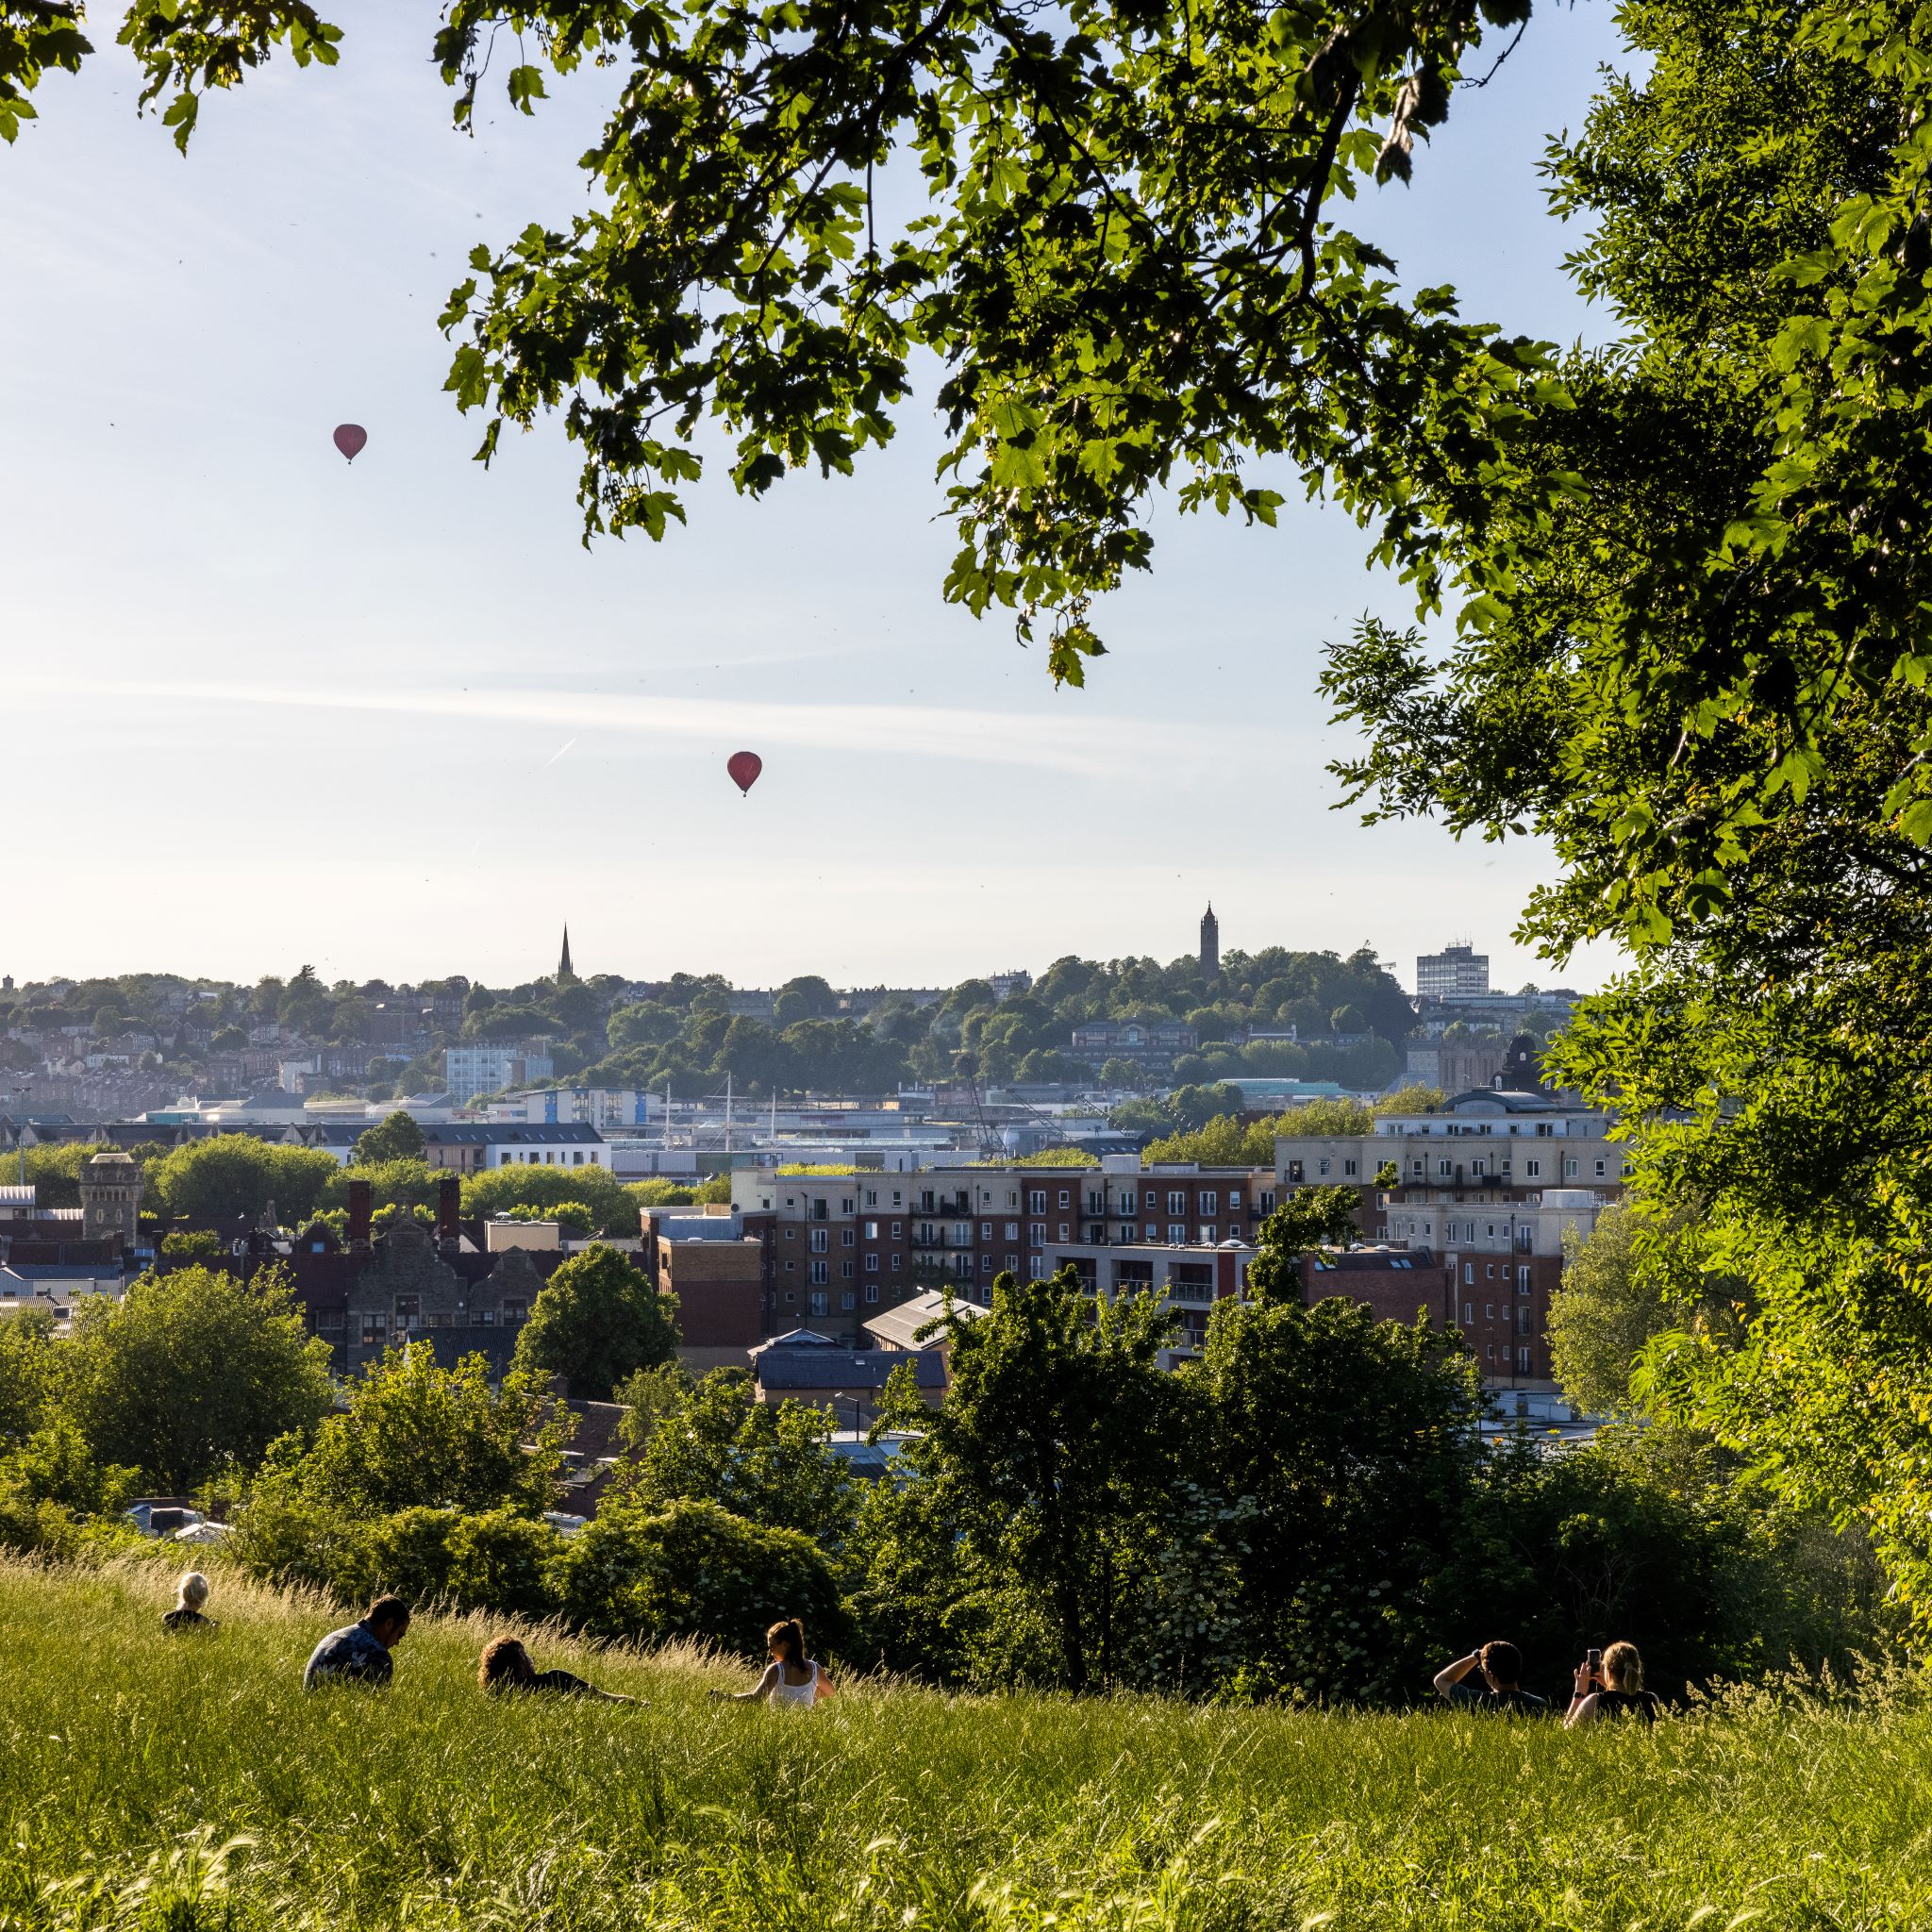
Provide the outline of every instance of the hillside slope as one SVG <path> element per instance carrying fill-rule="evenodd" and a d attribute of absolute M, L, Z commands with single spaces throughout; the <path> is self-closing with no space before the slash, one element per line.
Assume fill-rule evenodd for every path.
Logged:
<path fill-rule="evenodd" d="M 243 1932 L 243 1928 L 1523 1928 L 1893 1927 L 1931 1924 L 1932 1716 L 1896 1698 L 1857 1712 L 1741 1710 L 1591 1734 L 1430 1711 L 1406 1717 L 1249 1712 L 1134 1702 L 967 1698 L 862 1685 L 811 1714 L 709 1705 L 707 1684 L 750 1682 L 742 1672 L 687 1654 L 588 1656 L 562 1640 L 531 1641 L 540 1665 L 565 1660 L 605 1685 L 647 1695 L 648 1708 L 484 1701 L 473 1679 L 486 1624 L 424 1619 L 400 1649 L 392 1691 L 303 1694 L 299 1669 L 329 1616 L 218 1576 L 213 1637 L 164 1640 L 165 1577 L 139 1564 L 90 1574 L 0 1566 L 0 1927 Z"/>

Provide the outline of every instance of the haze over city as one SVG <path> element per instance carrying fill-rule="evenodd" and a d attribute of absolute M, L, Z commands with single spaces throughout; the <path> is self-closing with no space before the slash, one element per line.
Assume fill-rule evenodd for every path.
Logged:
<path fill-rule="evenodd" d="M 1314 691 L 1323 647 L 1366 609 L 1407 622 L 1409 603 L 1342 515 L 1291 501 L 1275 534 L 1162 515 L 1155 563 L 1097 613 L 1111 648 L 1083 691 L 1057 691 L 1000 612 L 977 624 L 938 594 L 955 542 L 932 473 L 939 440 L 918 413 L 849 480 L 793 475 L 760 504 L 736 498 L 716 464 L 666 541 L 577 543 L 574 454 L 555 422 L 508 444 L 490 473 L 470 461 L 479 432 L 441 391 L 449 351 L 432 325 L 470 245 L 575 209 L 582 120 L 569 88 L 527 122 L 495 107 L 458 139 L 411 9 L 349 8 L 340 69 L 271 69 L 208 105 L 186 161 L 153 119 L 136 121 L 130 62 L 107 43 L 80 81 L 48 76 L 49 110 L 10 151 L 2 233 L 31 300 L 0 313 L 0 400 L 9 427 L 0 513 L 13 564 L 7 634 L 10 797 L 41 802 L 56 830 L 16 847 L 14 887 L 42 916 L 10 923 L 2 965 L 20 978 L 158 969 L 246 979 L 312 961 L 325 979 L 452 974 L 513 982 L 544 969 L 557 919 L 570 917 L 585 971 L 946 984 L 1008 962 L 1184 952 L 1204 901 L 1221 908 L 1230 946 L 1374 947 L 1397 963 L 1466 934 L 1492 953 L 1497 983 L 1599 984 L 1608 948 L 1555 968 L 1507 940 L 1523 900 L 1548 870 L 1541 845 L 1457 845 L 1433 825 L 1360 827 L 1323 766 L 1349 747 Z M 1409 188 L 1383 188 L 1362 218 L 1416 283 L 1456 277 L 1468 312 L 1559 340 L 1595 329 L 1557 266 L 1575 236 L 1543 214 L 1533 168 L 1544 136 L 1580 122 L 1596 62 L 1616 51 L 1604 8 L 1523 44 L 1485 91 L 1463 94 Z M 741 746 L 765 756 L 758 788 L 741 800 L 723 764 Z M 371 433 L 352 468 L 328 441 L 343 419 Z"/>

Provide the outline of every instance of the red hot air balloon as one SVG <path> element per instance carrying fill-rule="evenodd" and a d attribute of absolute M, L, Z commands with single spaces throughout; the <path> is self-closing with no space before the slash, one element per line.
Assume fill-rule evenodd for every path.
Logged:
<path fill-rule="evenodd" d="M 333 433 L 334 444 L 346 459 L 352 462 L 367 442 L 367 432 L 362 426 L 353 424 L 343 424 L 337 426 Z"/>
<path fill-rule="evenodd" d="M 761 773 L 762 760 L 757 754 L 747 751 L 738 751 L 727 759 L 727 772 L 743 795 L 747 793 Z"/>

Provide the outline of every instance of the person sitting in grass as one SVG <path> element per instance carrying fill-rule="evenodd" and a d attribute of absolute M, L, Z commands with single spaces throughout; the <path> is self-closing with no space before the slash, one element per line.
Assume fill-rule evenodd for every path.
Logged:
<path fill-rule="evenodd" d="M 1567 1728 L 1608 1716 L 1636 1716 L 1647 1723 L 1656 1721 L 1661 1705 L 1656 1695 L 1643 1689 L 1643 1666 L 1636 1645 L 1621 1641 L 1603 1650 L 1600 1667 L 1585 1662 L 1575 1673 L 1573 1699 L 1564 1721 Z"/>
<path fill-rule="evenodd" d="M 212 1630 L 217 1627 L 216 1622 L 202 1613 L 209 1593 L 208 1580 L 202 1573 L 192 1571 L 183 1574 L 177 1581 L 177 1600 L 175 1607 L 164 1614 L 161 1621 L 168 1631 L 177 1633 L 192 1630 Z"/>
<path fill-rule="evenodd" d="M 522 1641 L 508 1636 L 492 1641 L 482 1652 L 477 1678 L 482 1690 L 493 1694 L 523 1690 L 544 1691 L 623 1704 L 636 1704 L 641 1700 L 623 1694 L 605 1691 L 567 1671 L 557 1668 L 538 1673 Z"/>
<path fill-rule="evenodd" d="M 331 1632 L 317 1644 L 304 1671 L 304 1689 L 311 1690 L 327 1683 L 355 1682 L 387 1686 L 392 1679 L 393 1666 L 391 1651 L 406 1636 L 411 1617 L 410 1607 L 400 1595 L 385 1594 L 375 1597 L 359 1622 Z"/>
<path fill-rule="evenodd" d="M 1516 1645 L 1503 1641 L 1491 1641 L 1467 1656 L 1445 1666 L 1432 1680 L 1436 1692 L 1449 1702 L 1489 1710 L 1531 1713 L 1549 1711 L 1548 1700 L 1521 1688 L 1521 1657 Z M 1474 1671 L 1480 1673 L 1480 1686 L 1465 1682 Z"/>
<path fill-rule="evenodd" d="M 818 1699 L 835 1694 L 832 1681 L 816 1661 L 808 1658 L 802 1623 L 794 1617 L 773 1624 L 766 1635 L 771 1660 L 756 1687 L 746 1692 L 733 1693 L 713 1690 L 712 1698 L 732 1701 L 770 1700 L 773 1704 L 810 1707 Z"/>

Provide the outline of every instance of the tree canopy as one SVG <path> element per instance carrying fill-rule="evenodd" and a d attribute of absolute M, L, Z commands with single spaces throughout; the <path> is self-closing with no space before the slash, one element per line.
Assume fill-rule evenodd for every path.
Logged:
<path fill-rule="evenodd" d="M 663 1292 L 619 1250 L 599 1242 L 563 1261 L 542 1286 L 517 1338 L 514 1364 L 533 1376 L 562 1375 L 567 1395 L 575 1400 L 609 1401 L 615 1385 L 639 1372 L 673 1360 L 678 1337 L 675 1296 Z"/>

